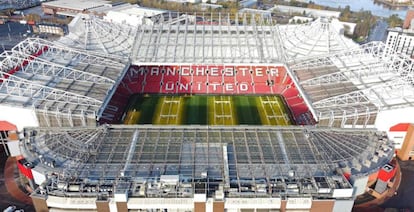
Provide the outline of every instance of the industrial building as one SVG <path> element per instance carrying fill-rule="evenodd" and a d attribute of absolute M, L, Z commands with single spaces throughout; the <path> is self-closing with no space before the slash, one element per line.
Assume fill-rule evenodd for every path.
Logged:
<path fill-rule="evenodd" d="M 42 9 L 45 14 L 56 15 L 74 16 L 79 13 L 89 12 L 89 10 L 96 8 L 108 6 L 111 6 L 111 1 L 103 0 L 92 0 L 94 1 L 82 0 L 70 1 L 70 2 L 63 0 L 55 0 L 57 1 L 43 2 L 42 5 Z"/>
<path fill-rule="evenodd" d="M 413 134 L 414 128 L 413 124 L 409 124 L 406 130 L 406 135 L 405 135 L 403 144 L 401 148 L 397 153 L 397 157 L 402 160 L 414 160 L 414 141 Z"/>

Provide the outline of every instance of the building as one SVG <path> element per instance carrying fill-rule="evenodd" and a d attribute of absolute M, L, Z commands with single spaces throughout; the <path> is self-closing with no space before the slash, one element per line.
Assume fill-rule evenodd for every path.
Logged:
<path fill-rule="evenodd" d="M 413 35 L 414 31 L 412 32 L 412 29 L 404 29 L 406 30 L 399 28 L 395 28 L 391 29 L 388 29 L 388 34 L 387 38 L 386 43 L 389 47 L 389 51 L 394 51 L 405 54 L 413 58 L 414 54 L 414 37 Z"/>
<path fill-rule="evenodd" d="M 413 58 L 414 54 L 414 23 L 413 25 L 414 12 L 413 10 L 409 10 L 404 21 L 403 28 L 392 28 L 388 29 L 388 33 L 387 37 L 386 42 L 389 48 L 387 51 L 396 51 L 396 52 L 405 54 Z"/>
<path fill-rule="evenodd" d="M 192 4 L 196 3 L 200 3 L 202 1 L 200 0 L 166 0 L 169 2 L 182 3 L 180 4 L 190 3 L 194 3 Z"/>
<path fill-rule="evenodd" d="M 242 1 L 238 1 L 240 2 L 238 3 L 240 7 L 244 8 L 249 7 L 251 7 L 257 4 L 257 0 L 240 0 Z"/>
<path fill-rule="evenodd" d="M 414 130 L 414 126 L 413 124 L 409 124 L 411 125 L 408 125 L 407 133 L 404 139 L 404 141 L 401 148 L 397 153 L 397 157 L 401 160 L 414 160 L 414 134 L 413 136 Z"/>
<path fill-rule="evenodd" d="M 408 128 L 410 124 L 408 123 L 400 123 L 393 126 L 389 129 L 388 135 L 391 140 L 392 140 L 396 151 L 400 150 L 402 146 L 406 136 Z"/>
<path fill-rule="evenodd" d="M 299 16 L 296 16 L 292 17 L 290 20 L 289 18 L 289 23 L 307 23 L 312 21 L 313 19 L 314 18 Z"/>
<path fill-rule="evenodd" d="M 199 7 L 203 10 L 211 9 L 215 10 L 218 9 L 223 8 L 223 6 L 219 4 L 202 3 L 201 4 L 200 2 Z"/>
<path fill-rule="evenodd" d="M 319 17 L 332 17 L 339 18 L 340 14 L 340 12 L 336 11 L 324 10 L 320 10 L 307 8 L 291 6 L 279 5 L 275 5 L 274 7 L 269 9 L 271 11 L 275 10 L 287 13 L 297 13 L 304 14 L 308 16 L 312 16 L 316 18 Z"/>
<path fill-rule="evenodd" d="M 19 155 L 27 161 L 20 161 L 21 173 L 36 184 L 31 196 L 37 210 L 92 210 L 105 211 L 152 210 L 237 211 L 241 209 L 331 211 L 351 211 L 355 196 L 364 192 L 368 176 L 388 163 L 394 154 L 392 143 L 384 132 L 374 129 L 380 123 L 391 124 L 385 113 L 393 114 L 392 122 L 400 117 L 400 109 L 412 108 L 414 91 L 408 67 L 400 64 L 413 63 L 409 57 L 393 52 L 384 55 L 386 47 L 382 42 L 369 43 L 361 46 L 344 37 L 332 18 L 320 18 L 310 23 L 299 25 L 278 25 L 261 15 L 252 20 L 250 15 L 238 14 L 233 18 L 220 14 L 209 14 L 205 17 L 180 16 L 180 21 L 176 22 L 163 18 L 151 25 L 129 25 L 106 21 L 93 15 L 83 14 L 75 17 L 69 27 L 69 34 L 54 42 L 33 38 L 28 38 L 0 56 L 0 77 L 1 119 L 15 124 L 19 131 L 17 138 L 10 138 L 10 142 L 18 143 L 21 148 L 9 148 L 13 155 Z M 185 98 L 198 95 L 247 96 L 264 95 L 270 98 L 260 100 L 263 105 L 279 104 L 269 97 L 280 95 L 289 111 L 287 116 L 269 112 L 265 116 L 267 120 L 292 118 L 294 126 L 272 126 L 242 125 L 226 126 L 122 125 L 128 100 L 134 94 L 160 94 Z M 231 104 L 230 100 L 220 99 L 213 103 L 219 109 Z M 215 119 L 232 117 L 224 112 L 211 115 Z M 180 106 L 180 101 L 167 99 L 169 105 Z M 211 20 L 211 24 L 199 24 L 196 19 Z M 159 114 L 169 119 L 172 115 Z"/>
<path fill-rule="evenodd" d="M 112 2 L 105 0 L 95 0 L 91 1 L 85 0 L 81 0 L 73 1 L 69 2 L 64 0 L 56 0 L 58 1 L 43 2 L 42 5 L 42 9 L 45 14 L 56 15 L 56 14 L 61 15 L 74 16 L 78 13 L 81 13 L 88 12 L 88 10 L 95 8 L 102 7 L 107 4 L 109 4 Z"/>
<path fill-rule="evenodd" d="M 389 164 L 387 164 L 382 167 L 381 168 L 378 173 L 378 178 L 375 184 L 375 186 L 374 190 L 379 193 L 381 194 L 385 192 L 388 188 L 388 184 L 393 177 L 394 177 L 396 172 L 396 168 L 395 168 Z"/>
<path fill-rule="evenodd" d="M 130 6 L 117 9 L 113 9 L 107 12 L 107 13 L 103 18 L 104 20 L 120 24 L 126 24 L 135 26 L 143 24 L 147 24 L 151 25 L 155 21 L 168 12 L 168 11 L 160 9 L 140 7 L 137 5 L 130 5 Z"/>
<path fill-rule="evenodd" d="M 408 4 L 412 2 L 409 0 L 383 0 L 383 1 L 392 5 L 395 4 Z"/>
<path fill-rule="evenodd" d="M 407 29 L 411 28 L 411 23 L 414 17 L 414 10 L 408 10 L 406 14 L 406 18 L 404 20 L 403 25 L 403 29 Z"/>
<path fill-rule="evenodd" d="M 117 3 L 113 3 L 107 0 L 75 0 L 69 2 L 65 0 L 55 0 L 57 1 L 42 2 L 42 9 L 44 14 L 55 15 L 69 16 L 73 17 L 80 13 L 91 13 L 102 16 L 108 11 L 116 9 L 114 8 L 123 7 L 125 5 L 129 6 L 130 4 Z"/>
<path fill-rule="evenodd" d="M 125 23 L 130 25 L 151 24 L 164 13 L 168 11 L 160 9 L 140 7 L 139 5 L 119 2 L 115 3 L 108 1 L 102 0 L 92 1 L 88 1 L 78 0 L 80 1 L 68 3 L 67 1 L 58 1 L 46 2 L 42 4 L 42 9 L 45 14 L 54 14 L 75 17 L 79 13 L 88 14 L 92 14 L 96 16 L 102 17 L 106 20 L 111 22 L 115 22 L 120 24 Z"/>
<path fill-rule="evenodd" d="M 245 14 L 255 15 L 259 15 L 264 17 L 267 18 L 271 17 L 271 11 L 255 9 L 247 8 L 243 8 L 239 10 L 238 13 L 242 15 Z"/>
<path fill-rule="evenodd" d="M 49 24 L 38 24 L 34 26 L 33 27 L 33 33 L 40 34 L 52 34 L 62 36 L 65 34 L 67 34 L 67 28 L 64 26 Z"/>
<path fill-rule="evenodd" d="M 18 10 L 24 9 L 37 6 L 43 1 L 40 0 L 8 0 L 4 1 L 0 1 L 0 9 L 8 9 L 10 8 Z"/>
<path fill-rule="evenodd" d="M 10 123 L 6 121 L 0 121 L 0 140 L 1 144 L 5 150 L 6 155 L 10 155 L 9 147 L 6 148 L 7 143 L 9 139 L 8 140 L 9 135 L 8 137 L 9 132 L 15 132 L 17 131 L 17 127 L 15 125 Z"/>

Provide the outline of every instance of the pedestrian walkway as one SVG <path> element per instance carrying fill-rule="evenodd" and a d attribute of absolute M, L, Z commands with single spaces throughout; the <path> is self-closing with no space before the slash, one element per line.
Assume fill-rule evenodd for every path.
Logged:
<path fill-rule="evenodd" d="M 28 204 L 32 204 L 32 201 L 30 197 L 20 189 L 16 181 L 15 176 L 15 172 L 17 168 L 17 162 L 15 158 L 13 157 L 9 157 L 6 162 L 4 171 L 4 175 L 5 183 L 7 190 L 12 197 L 19 200 L 23 203 Z"/>
<path fill-rule="evenodd" d="M 392 183 L 389 183 L 390 188 L 388 190 L 381 194 L 378 193 L 372 189 L 371 189 L 367 192 L 361 195 L 355 201 L 356 203 L 364 201 L 359 199 L 362 198 L 367 201 L 354 206 L 353 210 L 354 212 L 363 211 L 382 211 L 384 210 L 379 207 L 381 205 L 395 195 L 398 190 L 399 187 L 401 182 L 401 176 L 402 176 L 400 167 L 399 163 L 400 162 L 395 159 L 390 163 L 394 165 L 397 170 Z M 368 197 L 372 197 L 373 198 L 368 198 Z"/>

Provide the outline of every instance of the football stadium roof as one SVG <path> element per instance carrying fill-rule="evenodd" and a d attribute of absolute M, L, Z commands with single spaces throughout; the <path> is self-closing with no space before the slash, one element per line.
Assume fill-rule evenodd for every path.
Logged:
<path fill-rule="evenodd" d="M 297 58 L 311 57 L 317 55 L 326 54 L 330 54 L 359 46 L 350 39 L 345 37 L 340 31 L 342 30 L 343 26 L 339 24 L 337 19 L 330 20 L 327 18 L 320 18 L 306 24 L 288 25 L 280 25 L 280 34 L 285 53 L 288 60 L 293 60 Z"/>
<path fill-rule="evenodd" d="M 93 52 L 103 53 L 112 57 L 124 58 L 128 58 L 130 55 L 136 32 L 136 27 L 122 24 L 109 23 L 99 18 L 87 15 L 77 15 L 69 25 L 69 35 L 63 37 L 57 42 L 63 45 Z"/>
<path fill-rule="evenodd" d="M 321 125 L 336 126 L 373 126 L 377 113 L 382 110 L 413 106 L 412 62 L 410 58 L 391 52 L 383 43 L 375 42 L 360 46 L 339 34 L 339 30 L 332 20 L 319 19 L 309 24 L 280 26 L 263 17 L 243 15 L 234 17 L 222 14 L 205 16 L 170 14 L 158 17 L 151 25 L 132 26 L 107 22 L 93 16 L 83 14 L 76 17 L 70 25 L 70 34 L 57 42 L 52 42 L 30 38 L 24 41 L 8 52 L 2 53 L 1 70 L 2 81 L 0 95 L 2 103 L 34 108 L 41 111 L 55 114 L 58 126 L 73 126 L 85 124 L 84 117 L 75 121 L 68 119 L 66 124 L 62 123 L 60 116 L 68 117 L 72 114 L 86 114 L 90 119 L 99 112 L 114 92 L 113 88 L 126 71 L 129 62 L 136 65 L 163 65 L 202 64 L 259 65 L 286 63 L 291 78 L 299 85 L 300 93 Z M 43 126 L 54 126 L 48 115 L 42 115 L 38 117 Z M 51 79 L 52 75 L 60 78 Z"/>
<path fill-rule="evenodd" d="M 332 185 L 324 185 L 329 189 L 345 189 L 350 188 L 347 180 L 335 177 L 339 167 L 352 167 L 352 175 L 371 173 L 390 160 L 392 149 L 391 144 L 384 134 L 371 130 L 366 130 L 302 127 L 255 127 L 241 126 L 237 127 L 155 126 L 133 126 L 119 125 L 105 126 L 95 128 L 27 128 L 23 154 L 29 161 L 36 161 L 37 165 L 34 169 L 45 170 L 53 176 L 44 188 L 50 194 L 60 196 L 96 196 L 96 191 L 84 191 L 68 189 L 69 185 L 57 186 L 65 182 L 84 187 L 89 184 L 98 185 L 116 185 L 121 191 L 124 187 L 132 191 L 129 197 L 191 197 L 198 192 L 212 197 L 221 186 L 227 197 L 267 197 L 289 195 L 324 197 L 332 197 L 332 193 L 316 192 L 323 187 L 317 180 L 320 178 Z M 299 185 L 300 191 L 289 190 L 289 184 Z M 143 191 L 131 188 L 144 187 Z M 168 186 L 169 183 L 175 185 L 174 189 Z M 165 177 L 174 182 L 165 182 Z M 113 192 L 126 193 L 114 190 Z M 302 180 L 308 179 L 309 183 Z"/>
<path fill-rule="evenodd" d="M 123 70 L 126 62 L 120 60 L 106 55 L 101 55 L 70 48 L 66 46 L 62 46 L 45 40 L 29 38 L 23 41 L 16 46 L 10 51 L 3 52 L 0 56 L 0 78 L 1 82 L 0 87 L 1 104 L 32 108 L 44 115 L 38 117 L 40 124 L 47 126 L 62 126 L 62 123 L 48 123 L 51 121 L 49 115 L 70 117 L 69 119 L 75 119 L 63 126 L 84 125 L 95 125 L 96 113 L 98 111 L 111 88 L 115 85 Z M 59 122 L 60 118 L 55 118 Z"/>
<path fill-rule="evenodd" d="M 295 73 L 299 83 L 311 99 L 312 105 L 317 112 L 319 117 L 319 121 L 325 120 L 331 126 L 337 122 L 335 126 L 352 125 L 373 125 L 375 117 L 379 110 L 386 110 L 404 107 L 412 107 L 414 102 L 413 73 L 413 60 L 405 55 L 397 54 L 388 49 L 384 43 L 380 42 L 372 42 L 353 49 L 331 54 L 320 56 L 311 59 L 295 60 L 290 67 Z"/>
<path fill-rule="evenodd" d="M 182 15 L 175 19 L 170 16 L 163 16 L 159 19 L 157 24 L 134 26 L 114 24 L 106 22 L 98 18 L 89 16 L 78 16 L 71 25 L 69 36 L 64 37 L 60 42 L 94 51 L 100 51 L 123 56 L 131 56 L 132 63 L 161 62 L 198 63 L 264 63 L 281 62 L 292 59 L 336 52 L 358 46 L 356 44 L 339 33 L 338 25 L 325 18 L 303 25 L 275 25 L 270 18 L 251 16 L 246 14 L 238 15 L 233 21 L 229 16 L 219 14 L 198 18 L 204 21 L 197 21 L 197 16 Z"/>

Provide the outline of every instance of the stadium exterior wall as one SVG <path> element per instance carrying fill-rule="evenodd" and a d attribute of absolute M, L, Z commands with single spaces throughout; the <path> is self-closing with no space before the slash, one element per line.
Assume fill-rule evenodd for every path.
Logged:
<path fill-rule="evenodd" d="M 8 121 L 9 122 L 15 125 L 19 131 L 23 130 L 24 127 L 38 127 L 39 125 L 36 115 L 34 110 L 30 108 L 20 108 L 11 106 L 1 105 L 0 106 L 0 120 Z"/>
<path fill-rule="evenodd" d="M 352 195 L 356 196 L 360 195 L 364 193 L 366 189 L 366 184 L 367 186 L 369 176 L 368 175 L 365 175 L 361 176 L 353 176 L 352 175 L 351 182 L 353 185 L 354 190 L 354 194 Z"/>
<path fill-rule="evenodd" d="M 174 211 L 199 211 L 200 208 L 205 209 L 201 211 L 224 211 L 216 209 L 220 208 L 229 211 L 252 210 L 276 210 L 285 211 L 289 210 L 302 211 L 309 211 L 313 212 L 322 211 L 332 211 L 336 212 L 345 211 L 351 211 L 354 201 L 349 199 L 345 200 L 334 199 L 326 200 L 322 200 L 307 198 L 290 198 L 282 200 L 278 199 L 278 204 L 270 205 L 266 204 L 260 205 L 246 205 L 246 203 L 251 202 L 259 203 L 260 201 L 267 202 L 270 200 L 265 198 L 258 201 L 250 198 L 236 198 L 234 201 L 242 203 L 234 207 L 226 207 L 228 200 L 220 200 L 209 198 L 202 202 L 198 202 L 192 198 L 182 199 L 168 198 L 151 200 L 151 198 L 145 198 L 140 201 L 143 204 L 137 205 L 130 202 L 135 200 L 129 200 L 126 202 L 120 202 L 113 199 L 105 201 L 108 205 L 109 211 L 122 211 L 116 206 L 120 203 L 125 203 L 126 209 L 139 210 L 155 210 L 166 209 Z M 39 208 L 44 205 L 51 210 L 57 209 L 70 210 L 77 210 L 81 209 L 86 210 L 96 210 L 98 202 L 100 201 L 93 197 L 81 198 L 59 197 L 50 195 L 45 198 L 40 196 L 41 201 L 35 203 L 35 207 Z M 39 199 L 39 196 L 31 196 L 36 198 Z M 145 201 L 150 201 L 150 205 Z M 155 205 L 151 203 L 156 203 Z"/>
<path fill-rule="evenodd" d="M 353 205 L 354 205 L 354 201 L 352 200 L 336 200 L 332 211 L 335 212 L 352 211 Z"/>

